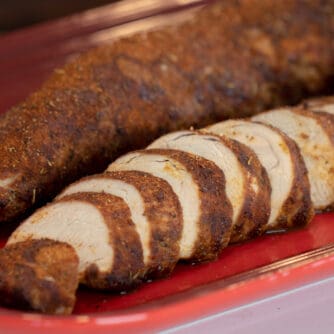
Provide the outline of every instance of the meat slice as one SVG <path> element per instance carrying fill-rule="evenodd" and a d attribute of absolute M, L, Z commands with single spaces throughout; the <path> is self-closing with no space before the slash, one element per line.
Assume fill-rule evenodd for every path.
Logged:
<path fill-rule="evenodd" d="M 135 225 L 140 238 L 143 250 L 143 258 L 146 269 L 146 277 L 166 275 L 172 271 L 179 258 L 179 242 L 183 224 L 181 207 L 177 197 L 168 183 L 161 179 L 146 173 L 135 171 L 123 171 L 119 172 L 110 172 L 85 178 L 71 185 L 58 196 L 58 199 L 71 194 L 82 192 L 88 192 L 107 193 L 121 198 L 125 201 L 129 208 L 131 213 L 131 218 Z"/>
<path fill-rule="evenodd" d="M 205 130 L 218 134 L 222 134 L 239 141 L 252 149 L 256 154 L 266 170 L 270 180 L 272 192 L 271 193 L 271 211 L 267 228 L 272 229 L 286 228 L 291 226 L 304 225 L 309 222 L 313 214 L 313 210 L 310 198 L 309 187 L 309 183 L 305 166 L 300 154 L 297 146 L 294 142 L 281 132 L 267 125 L 257 123 L 245 120 L 232 120 L 215 124 Z"/>
<path fill-rule="evenodd" d="M 310 117 L 316 117 L 318 123 L 320 123 L 333 143 L 334 145 L 334 95 L 326 97 L 315 99 L 305 101 L 304 104 L 298 106 L 294 109 L 304 115 Z M 316 115 L 312 114 L 316 112 Z"/>
<path fill-rule="evenodd" d="M 259 115 L 252 119 L 273 125 L 283 131 L 297 143 L 305 162 L 308 171 L 311 187 L 311 197 L 316 210 L 323 210 L 333 206 L 334 200 L 334 123 L 330 121 L 331 115 L 323 113 L 312 112 L 302 107 L 295 108 L 284 108 L 270 111 Z"/>
<path fill-rule="evenodd" d="M 215 135 L 190 131 L 178 131 L 161 137 L 152 143 L 148 148 L 161 148 L 176 149 L 191 153 L 214 162 L 223 172 L 225 176 L 226 186 L 226 194 L 232 205 L 233 211 L 233 228 L 230 242 L 238 242 L 246 239 L 260 232 L 267 223 L 270 212 L 270 182 L 264 169 L 259 162 L 255 154 L 243 145 L 226 137 L 220 137 Z"/>
<path fill-rule="evenodd" d="M 75 301 L 75 294 L 78 284 L 78 268 L 79 260 L 75 251 L 70 245 L 52 240 L 42 239 L 40 240 L 28 240 L 10 245 L 0 251 L 0 297 L 1 303 L 10 306 L 14 306 L 21 309 L 33 309 L 44 313 L 61 314 L 71 314 Z"/>
<path fill-rule="evenodd" d="M 168 182 L 179 199 L 182 208 L 183 218 L 183 226 L 180 244 L 180 258 L 195 261 L 202 261 L 216 258 L 219 252 L 228 242 L 231 234 L 232 214 L 232 208 L 230 203 L 226 196 L 225 189 L 225 180 L 223 172 L 213 163 L 200 157 L 184 152 L 176 150 L 158 149 L 149 149 L 130 153 L 118 159 L 108 167 L 108 171 L 123 170 L 135 170 L 149 173 Z"/>
<path fill-rule="evenodd" d="M 334 96 L 329 96 L 327 97 L 317 98 L 306 100 L 303 105 L 304 108 L 310 110 L 314 112 L 328 113 L 329 114 L 334 115 Z"/>
<path fill-rule="evenodd" d="M 25 221 L 11 236 L 7 245 L 28 240 L 48 239 L 62 242 L 72 246 L 79 258 L 79 278 L 80 282 L 97 289 L 121 290 L 130 288 L 138 283 L 142 277 L 144 269 L 143 254 L 140 240 L 134 224 L 131 219 L 131 214 L 129 208 L 121 198 L 105 193 L 78 193 L 65 196 L 38 211 Z"/>

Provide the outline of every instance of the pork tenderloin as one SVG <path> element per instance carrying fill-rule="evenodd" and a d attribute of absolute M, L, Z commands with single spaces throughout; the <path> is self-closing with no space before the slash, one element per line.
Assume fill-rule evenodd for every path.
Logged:
<path fill-rule="evenodd" d="M 247 173 L 242 172 L 241 176 L 258 177 L 260 194 L 263 189 L 269 194 L 268 176 L 272 190 L 270 197 L 271 208 L 269 220 L 265 228 L 254 228 L 261 233 L 269 229 L 294 227 L 308 223 L 313 215 L 311 188 L 305 163 L 296 142 L 281 131 L 268 124 L 247 120 L 236 120 L 218 123 L 199 132 L 186 131 L 180 136 L 171 135 L 161 138 L 159 142 L 183 140 L 182 147 L 185 151 L 173 149 L 148 149 L 127 154 L 113 162 L 104 174 L 88 177 L 70 186 L 51 203 L 31 216 L 13 233 L 4 249 L 0 251 L 0 303 L 34 309 L 47 313 L 69 313 L 73 307 L 78 281 L 94 288 L 111 290 L 130 289 L 147 278 L 154 277 L 159 260 L 166 270 L 160 273 L 168 274 L 177 259 L 200 261 L 214 259 L 231 238 L 233 226 L 233 208 L 229 200 L 224 172 L 216 156 L 207 153 L 199 142 L 209 138 L 207 149 L 213 149 L 212 143 L 224 144 L 225 156 L 228 148 L 233 152 Z M 307 124 L 317 124 L 330 143 L 333 132 L 331 112 L 311 110 L 325 105 L 319 100 L 316 104 L 312 101 L 294 109 L 291 122 L 300 117 L 307 118 Z M 259 195 L 249 212 L 255 212 L 252 219 L 256 219 L 256 208 L 261 212 L 263 204 Z M 244 218 L 245 230 L 250 232 L 257 223 Z M 303 136 L 303 147 L 309 139 L 311 148 L 315 144 L 311 136 Z M 210 132 L 231 136 L 234 140 L 218 137 Z M 257 196 L 255 183 L 249 182 L 251 191 Z M 226 178 L 232 178 L 234 174 L 226 171 Z M 167 245 L 157 244 L 156 234 L 161 241 Z M 194 146 L 190 147 L 186 140 L 191 140 Z M 157 253 L 156 259 L 152 260 L 153 252 Z M 284 118 L 286 113 L 282 112 L 279 118 Z M 328 144 L 328 150 L 333 150 L 333 146 Z M 324 178 L 324 183 L 330 182 L 329 178 Z M 134 194 L 131 198 L 126 193 Z"/>
<path fill-rule="evenodd" d="M 321 92 L 334 74 L 334 0 L 291 0 L 287 1 L 267 0 L 220 0 L 197 11 L 193 18 L 171 27 L 165 27 L 153 32 L 136 34 L 90 51 L 55 71 L 39 90 L 0 117 L 0 222 L 16 219 L 38 203 L 50 199 L 67 184 L 85 175 L 101 171 L 121 152 L 146 145 L 153 139 L 165 132 L 191 126 L 203 126 L 225 118 L 247 116 L 274 106 L 296 102 L 307 95 Z"/>

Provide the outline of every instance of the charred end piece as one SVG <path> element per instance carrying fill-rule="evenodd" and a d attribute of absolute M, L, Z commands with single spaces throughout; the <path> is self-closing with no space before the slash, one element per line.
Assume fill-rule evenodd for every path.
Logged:
<path fill-rule="evenodd" d="M 30 240 L 9 245 L 0 251 L 0 295 L 1 303 L 10 306 L 17 307 L 23 309 L 30 309 L 50 314 L 71 314 L 75 301 L 75 295 L 78 285 L 78 270 L 79 260 L 73 248 L 69 245 L 65 243 L 46 239 Z"/>
<path fill-rule="evenodd" d="M 8 242 L 9 245 L 32 239 L 47 239 L 60 241 L 72 246 L 79 258 L 78 270 L 79 282 L 95 289 L 106 289 L 114 291 L 121 291 L 135 287 L 141 280 L 143 272 L 142 248 L 128 206 L 121 198 L 105 193 L 88 193 L 69 194 L 38 210 L 24 222 L 20 226 L 11 236 Z"/>

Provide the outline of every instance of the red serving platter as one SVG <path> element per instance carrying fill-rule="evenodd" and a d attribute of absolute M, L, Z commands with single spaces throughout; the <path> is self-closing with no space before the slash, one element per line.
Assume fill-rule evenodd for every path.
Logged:
<path fill-rule="evenodd" d="M 123 295 L 116 295 L 80 289 L 73 315 L 65 317 L 57 316 L 47 316 L 8 309 L 0 307 L 0 333 L 32 333 L 38 330 L 46 330 L 50 333 L 68 332 L 75 333 L 102 333 L 113 330 L 119 332 L 145 332 L 165 329 L 201 318 L 322 279 L 334 275 L 334 214 L 328 213 L 315 216 L 309 227 L 280 234 L 269 234 L 242 244 L 231 246 L 224 250 L 217 261 L 198 265 L 178 264 L 171 277 L 145 284 L 133 292 Z M 25 98 L 28 94 L 37 89 L 53 68 L 61 64 L 92 46 L 110 41 L 119 36 L 144 29 L 154 28 L 188 13 L 190 7 L 195 7 L 207 2 L 190 0 L 161 1 L 128 0 L 59 20 L 0 36 L 0 112 L 5 112 L 9 107 Z M 3 247 L 9 234 L 14 227 L 0 231 L 0 247 Z"/>

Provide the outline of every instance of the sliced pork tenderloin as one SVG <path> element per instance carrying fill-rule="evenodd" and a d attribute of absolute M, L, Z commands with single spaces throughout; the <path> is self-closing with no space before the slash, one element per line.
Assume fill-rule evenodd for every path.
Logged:
<path fill-rule="evenodd" d="M 303 225 L 307 224 L 313 216 L 313 208 L 310 197 L 310 187 L 306 168 L 296 143 L 280 131 L 270 126 L 246 120 L 231 120 L 218 123 L 206 128 L 207 131 L 230 137 L 246 145 L 254 151 L 267 172 L 271 183 L 271 211 L 267 226 L 268 230 L 287 228 L 292 226 Z"/>
<path fill-rule="evenodd" d="M 118 172 L 109 172 L 84 178 L 66 188 L 57 198 L 80 192 L 90 192 L 105 193 L 120 197 L 125 201 L 129 208 L 131 213 L 131 218 L 135 225 L 140 238 L 143 250 L 143 257 L 146 270 L 146 277 L 152 278 L 167 275 L 172 271 L 179 258 L 179 243 L 183 226 L 181 206 L 177 197 L 170 186 L 167 182 L 150 174 L 136 171 L 122 171 Z"/>
<path fill-rule="evenodd" d="M 28 240 L 48 239 L 62 242 L 72 246 L 79 258 L 79 282 L 96 289 L 125 290 L 137 285 L 142 278 L 145 268 L 143 260 L 143 252 L 139 236 L 131 217 L 131 213 L 127 205 L 121 198 L 105 193 L 75 193 L 61 198 L 39 210 L 24 222 L 10 237 L 7 245 Z"/>
<path fill-rule="evenodd" d="M 216 258 L 222 248 L 228 244 L 231 235 L 232 217 L 232 208 L 225 191 L 225 178 L 223 172 L 213 163 L 207 160 L 189 153 L 176 150 L 158 149 L 150 149 L 130 153 L 123 156 L 118 159 L 108 167 L 108 171 L 134 170 L 148 173 L 161 178 L 168 182 L 177 196 L 181 205 L 183 217 L 183 226 L 180 244 L 180 258 L 191 261 L 204 261 Z"/>
<path fill-rule="evenodd" d="M 308 100 L 303 104 L 295 108 L 296 112 L 303 115 L 308 115 L 308 117 L 316 117 L 317 121 L 324 129 L 334 145 L 334 96 L 327 96 L 329 97 Z M 316 115 L 313 114 L 316 113 Z"/>
<path fill-rule="evenodd" d="M 334 124 L 332 115 L 326 112 L 319 112 L 319 107 L 315 108 L 318 112 L 313 112 L 302 106 L 294 108 L 284 108 L 262 113 L 252 119 L 258 121 L 277 127 L 295 141 L 299 147 L 307 168 L 311 187 L 311 195 L 312 201 L 316 210 L 324 210 L 333 207 L 334 201 Z"/>
<path fill-rule="evenodd" d="M 194 154 L 213 162 L 222 170 L 225 176 L 226 186 L 226 194 L 232 205 L 233 209 L 232 233 L 230 242 L 239 242 L 249 238 L 259 233 L 267 223 L 270 212 L 270 194 L 271 190 L 269 180 L 265 170 L 259 162 L 255 154 L 244 145 L 226 137 L 221 137 L 211 134 L 192 131 L 179 131 L 162 136 L 151 144 L 148 148 L 161 148 L 176 149 Z"/>
<path fill-rule="evenodd" d="M 58 314 L 71 314 L 75 303 L 75 295 L 78 285 L 78 268 L 79 260 L 75 251 L 70 245 L 52 240 L 44 239 L 38 240 L 28 240 L 9 245 L 0 251 L 0 261 L 1 265 L 0 276 L 0 293 L 1 303 L 10 306 L 16 307 L 22 309 L 31 309 L 45 313 Z"/>

